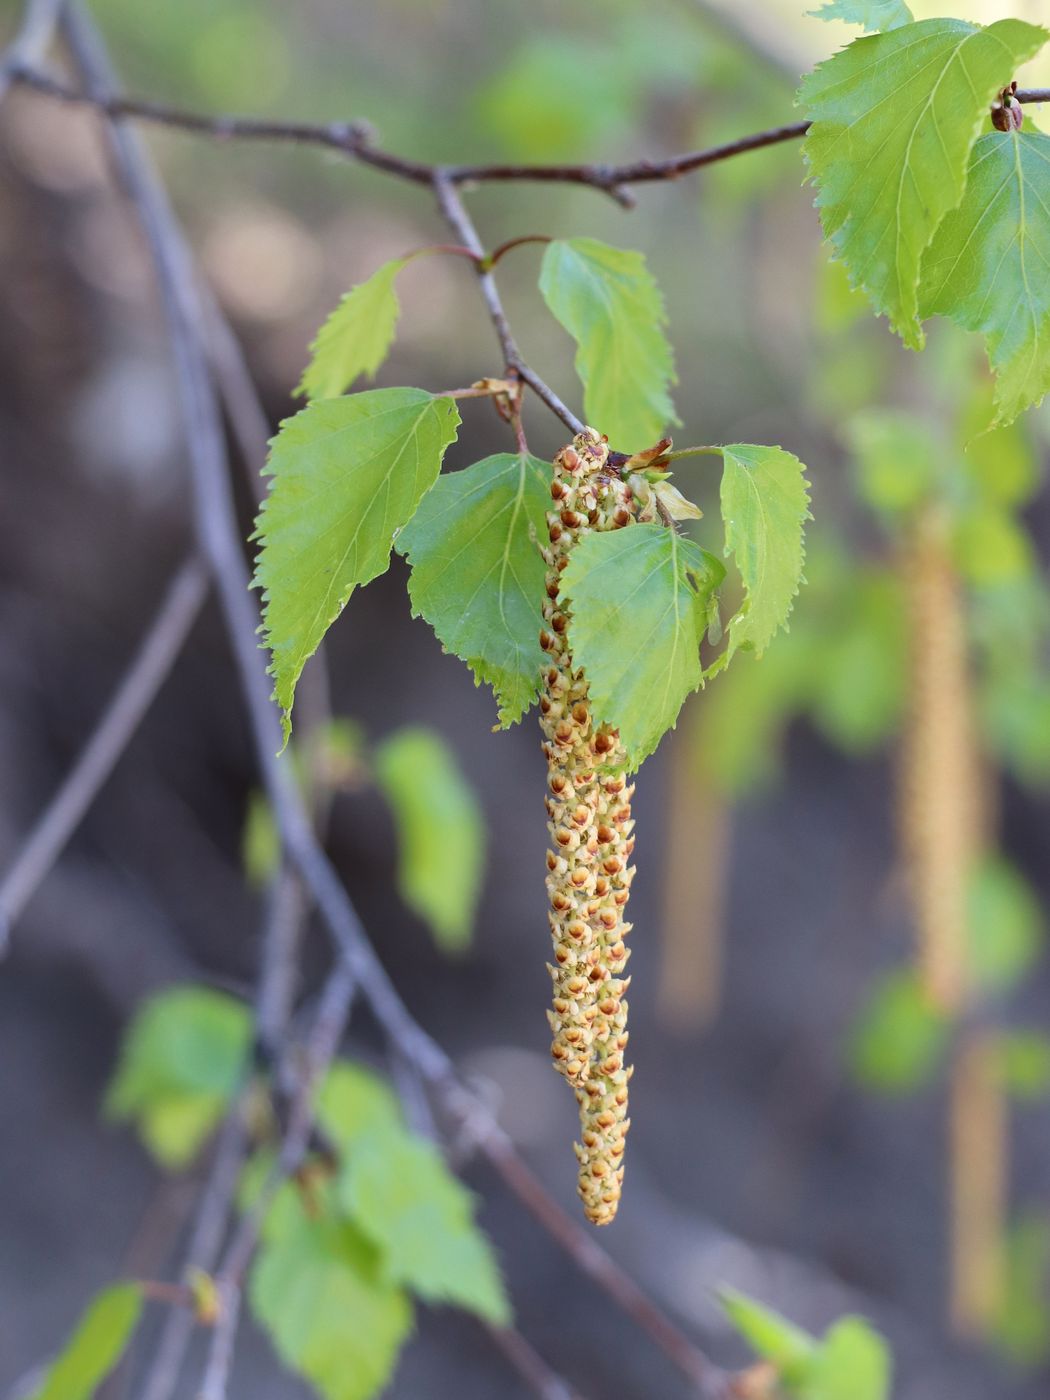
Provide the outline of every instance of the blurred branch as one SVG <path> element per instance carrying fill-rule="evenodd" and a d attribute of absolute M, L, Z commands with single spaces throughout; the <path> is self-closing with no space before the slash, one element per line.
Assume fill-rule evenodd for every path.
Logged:
<path fill-rule="evenodd" d="M 372 144 L 372 129 L 362 122 L 323 125 L 297 122 L 279 122 L 232 116 L 209 116 L 161 103 L 96 91 L 74 89 L 26 62 L 13 64 L 10 78 L 62 102 L 92 106 L 114 119 L 133 118 L 222 140 L 240 139 L 314 146 L 332 150 L 361 163 L 417 184 L 432 185 L 440 174 L 450 185 L 515 181 L 580 184 L 604 192 L 628 208 L 635 202 L 625 185 L 672 180 L 700 168 L 752 150 L 800 138 L 809 127 L 804 121 L 753 134 L 735 141 L 658 160 L 648 159 L 622 164 L 463 164 L 441 168 L 394 154 Z"/>
<path fill-rule="evenodd" d="M 200 611 L 207 589 L 207 573 L 201 561 L 194 556 L 185 562 L 172 581 L 138 651 L 91 736 L 67 776 L 27 838 L 0 885 L 0 957 L 6 950 L 11 928 L 61 852 L 111 772 L 165 680 Z"/>
<path fill-rule="evenodd" d="M 24 69 L 41 64 L 57 30 L 65 0 L 27 0 L 19 28 L 14 38 L 0 56 L 0 103 L 12 84 Z"/>

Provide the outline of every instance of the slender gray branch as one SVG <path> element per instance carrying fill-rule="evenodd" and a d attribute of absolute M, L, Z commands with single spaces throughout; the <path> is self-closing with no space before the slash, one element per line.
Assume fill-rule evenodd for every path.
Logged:
<path fill-rule="evenodd" d="M 112 771 L 170 671 L 202 607 L 207 590 L 207 571 L 195 556 L 184 563 L 175 576 L 135 656 L 91 736 L 0 883 L 0 957 L 6 949 L 11 927 L 55 862 Z"/>

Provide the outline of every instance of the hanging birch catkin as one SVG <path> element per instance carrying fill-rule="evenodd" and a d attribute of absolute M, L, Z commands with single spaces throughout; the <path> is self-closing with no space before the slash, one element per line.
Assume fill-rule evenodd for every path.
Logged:
<path fill-rule="evenodd" d="M 634 844 L 626 756 L 617 730 L 593 721 L 586 677 L 573 663 L 569 637 L 570 612 L 559 599 L 560 576 L 575 544 L 591 531 L 628 527 L 634 518 L 631 488 L 607 469 L 608 447 L 602 436 L 587 428 L 555 457 L 551 491 L 555 507 L 547 514 L 549 543 L 542 553 L 548 566 L 541 645 L 547 654 L 540 705 L 548 772 L 547 808 L 551 841 L 546 882 L 554 957 L 550 970 L 554 985 L 553 1008 L 550 1013 L 553 1064 L 575 1089 L 581 1120 L 578 1190 L 587 1216 L 596 1225 L 610 1224 L 616 1213 L 622 1185 L 630 1070 L 624 1063 L 627 1012 L 626 939 L 631 927 L 623 918 L 634 870 L 629 863 Z"/>

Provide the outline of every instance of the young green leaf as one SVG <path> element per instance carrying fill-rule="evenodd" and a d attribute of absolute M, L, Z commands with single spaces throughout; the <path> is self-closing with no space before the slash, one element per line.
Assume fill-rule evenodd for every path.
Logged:
<path fill-rule="evenodd" d="M 898 28 L 913 21 L 913 15 L 904 0 L 829 0 L 822 7 L 808 13 L 824 21 L 838 20 L 862 26 L 866 32 L 887 31 Z"/>
<path fill-rule="evenodd" d="M 99 1293 L 83 1314 L 66 1346 L 49 1368 L 40 1388 L 33 1393 L 32 1400 L 89 1400 L 123 1355 L 141 1315 L 143 1301 L 140 1288 L 135 1283 L 122 1283 L 110 1287 Z"/>
<path fill-rule="evenodd" d="M 510 1321 L 510 1308 L 491 1246 L 473 1221 L 473 1198 L 448 1169 L 439 1153 L 429 1144 L 404 1132 L 375 1135 L 361 1140 L 344 1158 L 339 1184 L 339 1200 L 351 1218 L 380 1249 L 385 1278 L 405 1285 L 428 1302 L 453 1304 L 473 1312 L 494 1325 L 504 1325 Z"/>
<path fill-rule="evenodd" d="M 497 697 L 500 723 L 505 727 L 518 721 L 537 696 L 543 653 L 538 644 L 545 568 L 535 540 L 545 532 L 545 511 L 549 504 L 549 466 L 528 455 L 499 454 L 440 478 L 396 541 L 396 550 L 407 558 L 412 568 L 409 591 L 414 613 L 429 621 L 442 645 L 469 665 L 478 682 L 491 683 Z"/>
<path fill-rule="evenodd" d="M 1005 860 L 992 857 L 981 862 L 972 872 L 968 894 L 968 953 L 970 974 L 975 985 L 984 992 L 1001 995 L 1015 988 L 1040 955 L 1043 939 L 1043 918 L 1038 897 L 1018 870 Z"/>
<path fill-rule="evenodd" d="M 803 528 L 810 515 L 805 468 L 798 458 L 780 448 L 737 444 L 722 448 L 724 464 L 720 496 L 726 551 L 734 556 L 746 590 L 746 600 L 729 624 L 728 660 L 740 646 L 761 655 L 777 630 L 785 624 L 802 579 L 804 560 Z"/>
<path fill-rule="evenodd" d="M 921 259 L 945 215 L 962 201 L 970 152 L 988 118 L 988 106 L 1021 64 L 1038 52 L 1047 37 L 1044 30 L 1017 20 L 1000 20 L 985 29 L 957 20 L 935 18 L 859 39 L 818 67 L 803 83 L 799 98 L 812 122 L 804 149 L 826 233 L 854 283 L 864 289 L 878 313 L 886 314 L 907 345 L 918 350 L 924 344 L 918 294 Z"/>
<path fill-rule="evenodd" d="M 708 624 L 707 604 L 726 572 L 719 561 L 691 541 L 659 523 L 645 523 L 614 531 L 589 533 L 574 549 L 562 577 L 562 595 L 571 609 L 569 635 L 575 664 L 585 672 L 596 717 L 618 728 L 632 766 L 636 767 L 655 749 L 665 731 L 674 726 L 684 698 L 701 684 L 700 645 Z"/>
<path fill-rule="evenodd" d="M 724 1288 L 719 1291 L 719 1298 L 732 1323 L 740 1335 L 756 1353 L 775 1367 L 781 1380 L 790 1387 L 804 1379 L 817 1347 L 815 1338 L 771 1309 L 734 1289 Z"/>
<path fill-rule="evenodd" d="M 1038 1101 L 1050 1095 L 1050 1038 L 1036 1031 L 1014 1031 L 1002 1033 L 996 1037 L 995 1047 L 1001 1081 L 1008 1094 L 1021 1101 Z"/>
<path fill-rule="evenodd" d="M 951 1024 L 945 1014 L 931 1004 L 914 970 L 890 972 L 876 984 L 851 1033 L 848 1055 L 854 1076 L 867 1089 L 890 1095 L 914 1092 L 930 1081 L 939 1065 L 949 1042 Z"/>
<path fill-rule="evenodd" d="M 295 1227 L 266 1233 L 250 1278 L 252 1311 L 286 1365 L 309 1381 L 326 1400 L 372 1400 L 385 1390 L 412 1325 L 412 1306 L 404 1291 L 383 1276 L 377 1252 L 353 1225 L 327 1216 L 312 1220 L 299 1206 Z"/>
<path fill-rule="evenodd" d="M 577 342 L 576 368 L 585 387 L 585 417 L 618 450 L 637 451 L 658 440 L 667 426 L 678 422 L 668 390 L 676 381 L 672 350 L 664 331 L 667 320 L 663 299 L 641 253 L 618 249 L 594 239 L 555 240 L 545 249 L 539 287 L 552 313 Z"/>
<path fill-rule="evenodd" d="M 839 1320 L 828 1329 L 808 1367 L 808 1374 L 797 1392 L 801 1400 L 889 1400 L 892 1364 L 890 1354 L 883 1338 L 861 1317 L 847 1316 Z"/>
<path fill-rule="evenodd" d="M 290 716 L 296 684 L 305 664 L 357 586 L 368 582 L 387 569 L 393 541 L 437 478 L 445 450 L 455 438 L 460 419 L 454 401 L 416 389 L 392 387 L 314 403 L 283 423 L 273 443 L 266 471 L 273 479 L 258 519 L 256 536 L 261 542 L 253 584 L 263 591 L 265 639 L 272 653 L 273 696 L 282 708 L 285 741 L 291 732 Z"/>
<path fill-rule="evenodd" d="M 368 279 L 346 294 L 321 326 L 311 346 L 311 357 L 296 392 L 312 400 L 332 398 L 342 394 L 363 374 L 372 379 L 388 353 L 394 337 L 400 308 L 394 285 L 395 277 L 410 259 L 401 258 L 388 261 Z"/>
<path fill-rule="evenodd" d="M 967 329 L 985 335 L 990 364 L 996 375 L 995 425 L 1008 424 L 1026 408 L 1039 402 L 1050 387 L 1050 179 L 1050 137 L 1038 132 L 988 132 L 974 145 L 963 202 L 943 220 L 922 262 L 921 315 L 944 314 Z"/>
<path fill-rule="evenodd" d="M 246 1008 L 228 996 L 206 988 L 187 986 L 161 993 L 142 1005 L 125 1034 L 118 1070 L 106 1094 L 105 1113 L 115 1121 L 134 1120 L 143 1143 L 163 1166 L 181 1168 L 194 1158 L 229 1104 L 245 1070 L 251 1042 L 251 1021 Z"/>
<path fill-rule="evenodd" d="M 393 811 L 399 834 L 398 886 L 404 901 L 428 923 L 439 946 L 447 952 L 460 952 L 469 942 L 484 865 L 484 822 L 475 796 L 450 750 L 435 732 L 421 728 L 408 728 L 397 731 L 376 748 L 375 759 L 376 778 Z"/>
<path fill-rule="evenodd" d="M 331 1067 L 322 1084 L 317 1097 L 317 1115 L 319 1124 L 327 1137 L 342 1151 L 351 1147 L 365 1135 L 403 1129 L 404 1121 L 399 1100 L 383 1079 L 360 1065 L 339 1060 Z"/>

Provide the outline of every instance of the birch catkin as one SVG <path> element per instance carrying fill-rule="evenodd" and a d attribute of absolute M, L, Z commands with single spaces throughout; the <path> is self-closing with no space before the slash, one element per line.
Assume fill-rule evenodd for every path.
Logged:
<path fill-rule="evenodd" d="M 634 846 L 626 756 L 616 729 L 593 722 L 585 674 L 574 666 L 568 638 L 569 611 L 559 600 L 560 576 L 576 543 L 590 531 L 623 528 L 634 520 L 631 490 L 607 468 L 608 446 L 600 436 L 588 428 L 555 458 L 551 492 L 555 507 L 547 515 L 549 543 L 543 552 L 548 568 L 541 644 L 547 654 L 540 705 L 548 772 L 547 812 L 552 845 L 547 858 L 547 887 L 554 960 L 550 968 L 555 990 L 550 1018 L 553 1063 L 574 1088 L 580 1109 L 579 1192 L 587 1217 L 596 1225 L 610 1224 L 616 1213 L 622 1186 L 630 1070 L 624 1063 L 627 1011 L 626 938 L 632 926 L 622 918 L 635 869 L 628 864 Z"/>

